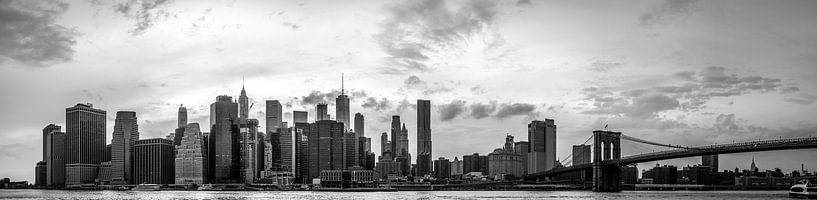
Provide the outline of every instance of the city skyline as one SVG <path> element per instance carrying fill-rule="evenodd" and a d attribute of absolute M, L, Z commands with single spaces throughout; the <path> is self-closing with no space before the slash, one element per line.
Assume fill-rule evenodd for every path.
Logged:
<path fill-rule="evenodd" d="M 517 141 L 527 141 L 527 124 L 534 120 L 554 119 L 558 127 L 556 160 L 570 155 L 572 145 L 581 144 L 593 130 L 605 128 L 653 141 L 693 145 L 817 135 L 817 95 L 817 79 L 814 19 L 815 2 L 799 1 L 771 6 L 769 2 L 747 2 L 743 9 L 730 8 L 728 2 L 674 1 L 588 2 L 466 1 L 375 2 L 367 1 L 310 3 L 237 1 L 231 2 L 169 2 L 143 7 L 128 3 L 72 2 L 64 7 L 43 2 L 32 2 L 57 11 L 37 23 L 74 29 L 76 35 L 57 29 L 42 37 L 73 42 L 52 44 L 55 52 L 36 55 L 16 54 L 29 47 L 21 44 L 3 44 L 12 47 L 0 53 L 0 100 L 0 125 L 8 129 L 0 134 L 0 158 L 3 162 L 0 177 L 34 181 L 33 169 L 41 143 L 38 135 L 47 124 L 65 125 L 64 108 L 88 102 L 108 112 L 105 143 L 111 143 L 116 111 L 136 111 L 141 139 L 160 138 L 175 131 L 180 103 L 187 107 L 188 123 L 200 123 L 203 130 L 209 130 L 209 105 L 217 95 L 229 95 L 236 101 L 244 84 L 251 103 L 257 104 L 248 111 L 249 118 L 265 120 L 264 101 L 279 100 L 284 112 L 280 119 L 294 127 L 292 111 L 308 111 L 308 121 L 315 121 L 315 103 L 327 103 L 332 120 L 337 118 L 334 101 L 341 92 L 340 80 L 343 71 L 350 108 L 347 112 L 364 114 L 367 137 L 377 139 L 380 133 L 389 132 L 391 115 L 399 115 L 407 128 L 412 163 L 417 156 L 416 99 L 432 100 L 433 161 L 442 156 L 450 160 L 474 153 L 486 154 L 501 146 L 506 133 L 515 136 Z M 817 169 L 817 161 L 800 160 L 814 155 L 815 149 L 720 155 L 721 169 L 748 168 L 748 159 L 754 156 L 762 169 L 780 167 L 790 171 L 805 163 L 807 169 Z M 682 166 L 700 161 L 698 157 L 658 163 Z M 403 31 L 419 31 L 420 39 L 399 34 Z M 3 3 L 2 7 L 14 11 L 31 9 Z M 606 19 L 588 19 L 589 13 L 605 13 Z M 581 16 L 569 23 L 557 20 L 566 16 Z M 372 152 L 379 152 L 381 142 L 372 142 Z M 24 35 L 28 30 L 7 29 Z M 442 21 L 463 26 L 430 23 Z M 336 34 L 325 34 L 328 29 L 339 30 Z M 243 9 L 246 13 L 230 14 Z"/>

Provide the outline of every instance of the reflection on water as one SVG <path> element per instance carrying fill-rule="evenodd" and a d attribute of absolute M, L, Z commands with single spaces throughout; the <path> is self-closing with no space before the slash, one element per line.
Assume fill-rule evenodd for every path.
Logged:
<path fill-rule="evenodd" d="M 612 200 L 623 199 L 659 199 L 663 200 L 682 199 L 788 199 L 787 191 L 628 191 L 617 193 L 596 193 L 588 191 L 424 191 L 412 192 L 408 191 L 402 192 L 321 192 L 299 191 L 255 191 L 251 192 L 187 191 L 74 191 L 49 190 L 0 190 L 0 199 L 608 199 Z"/>

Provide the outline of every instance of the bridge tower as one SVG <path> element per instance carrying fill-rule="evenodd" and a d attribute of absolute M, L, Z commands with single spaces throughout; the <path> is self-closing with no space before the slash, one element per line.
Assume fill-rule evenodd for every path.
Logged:
<path fill-rule="evenodd" d="M 593 191 L 598 192 L 617 192 L 621 191 L 621 176 L 620 167 L 618 162 L 621 157 L 621 132 L 614 132 L 597 130 L 593 132 L 594 141 L 593 150 Z"/>

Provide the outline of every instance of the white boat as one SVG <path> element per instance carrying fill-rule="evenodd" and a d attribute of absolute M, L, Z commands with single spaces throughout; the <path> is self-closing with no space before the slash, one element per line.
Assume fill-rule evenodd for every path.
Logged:
<path fill-rule="evenodd" d="M 805 179 L 801 180 L 796 184 L 791 187 L 789 191 L 789 196 L 791 197 L 802 198 L 817 199 L 817 179 Z"/>
<path fill-rule="evenodd" d="M 140 184 L 138 185 L 131 190 L 135 191 L 160 191 L 161 185 L 157 184 Z"/>

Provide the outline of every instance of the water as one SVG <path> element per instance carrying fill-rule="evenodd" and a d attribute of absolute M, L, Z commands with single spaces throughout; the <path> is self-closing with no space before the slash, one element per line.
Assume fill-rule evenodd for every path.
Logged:
<path fill-rule="evenodd" d="M 588 191 L 431 191 L 377 192 L 322 192 L 300 191 L 264 191 L 242 192 L 214 191 L 72 191 L 50 190 L 32 190 L 0 190 L 0 199 L 420 199 L 424 200 L 439 199 L 573 199 L 607 199 L 611 200 L 626 199 L 658 199 L 662 200 L 685 199 L 788 199 L 787 191 L 628 191 L 617 193 L 596 193 Z"/>

